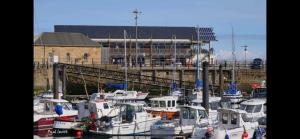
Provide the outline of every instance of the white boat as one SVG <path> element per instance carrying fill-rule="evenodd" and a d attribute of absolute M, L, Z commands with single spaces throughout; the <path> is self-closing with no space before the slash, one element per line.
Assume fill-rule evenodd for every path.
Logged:
<path fill-rule="evenodd" d="M 245 101 L 240 104 L 240 108 L 241 110 L 245 110 L 247 113 L 245 115 L 244 120 L 251 121 L 257 121 L 262 118 L 266 117 L 266 99 L 252 99 Z"/>
<path fill-rule="evenodd" d="M 151 136 L 157 138 L 159 138 L 165 136 L 173 136 L 182 135 L 187 136 L 191 134 L 195 126 L 205 127 L 209 125 L 210 123 L 206 112 L 204 108 L 200 106 L 179 106 L 180 108 L 180 119 L 172 121 L 173 122 L 163 122 L 161 121 L 151 126 Z"/>
<path fill-rule="evenodd" d="M 49 91 L 44 92 L 39 95 L 34 97 L 34 111 L 40 112 L 43 111 L 44 107 L 44 101 L 46 100 L 53 99 L 54 97 L 54 95 L 52 91 L 51 90 L 47 90 Z M 59 98 L 60 100 L 63 95 L 62 93 L 59 93 Z"/>
<path fill-rule="evenodd" d="M 255 130 L 258 128 L 258 122 L 247 122 L 244 120 L 244 116 L 246 113 L 246 111 L 237 109 L 220 109 L 218 110 L 219 114 L 219 121 L 217 126 L 213 127 L 195 127 L 192 135 L 192 139 L 206 138 L 215 139 L 222 139 L 226 138 L 233 139 L 241 139 L 242 137 L 247 138 L 252 138 Z"/>
<path fill-rule="evenodd" d="M 112 103 L 104 99 L 104 95 L 101 93 L 95 93 L 90 96 L 90 97 L 89 101 L 83 101 L 76 104 L 78 111 L 78 115 L 76 121 L 74 120 L 55 119 L 54 122 L 53 128 L 55 132 L 53 133 L 62 133 L 59 135 L 73 133 L 73 130 L 83 124 L 82 118 L 91 118 L 98 119 L 104 117 L 104 116 L 111 117 L 118 115 L 119 111 L 119 109 L 115 108 L 112 104 Z"/>
<path fill-rule="evenodd" d="M 154 124 L 156 122 L 162 118 L 159 116 L 154 117 L 146 112 L 143 107 L 143 104 L 139 103 L 124 103 L 122 104 L 118 104 L 120 109 L 120 112 L 118 116 L 111 118 L 107 118 L 109 117 L 99 119 L 94 123 L 95 125 L 91 130 L 90 128 L 90 133 L 106 135 L 134 135 L 150 131 L 150 126 Z"/>
<path fill-rule="evenodd" d="M 111 100 L 114 101 L 128 101 L 132 100 L 137 101 L 143 100 L 147 97 L 149 93 L 145 93 L 134 91 L 121 90 L 117 90 L 112 93 L 104 93 L 105 97 L 105 99 Z"/>
<path fill-rule="evenodd" d="M 178 108 L 177 107 L 177 103 L 178 97 L 176 96 L 161 96 L 163 97 L 158 97 L 149 99 L 150 101 L 150 107 L 145 108 L 145 110 L 149 113 L 150 113 L 154 116 L 159 116 L 163 119 L 167 120 L 171 120 L 175 118 L 179 118 L 179 113 L 180 109 Z"/>
<path fill-rule="evenodd" d="M 52 129 L 54 121 L 54 119 L 58 117 L 60 118 L 75 119 L 78 113 L 78 111 L 73 109 L 71 104 L 66 100 L 62 99 L 45 99 L 43 103 L 44 107 L 43 111 L 34 111 L 34 130 L 45 130 Z M 57 105 L 61 105 L 62 107 L 62 113 L 63 114 L 59 115 L 55 112 L 55 108 Z"/>

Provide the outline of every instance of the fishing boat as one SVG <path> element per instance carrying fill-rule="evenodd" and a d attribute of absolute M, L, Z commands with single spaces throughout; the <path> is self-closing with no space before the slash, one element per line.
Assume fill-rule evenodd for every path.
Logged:
<path fill-rule="evenodd" d="M 244 120 L 249 121 L 259 121 L 259 119 L 266 117 L 266 99 L 262 99 L 258 98 L 259 99 L 255 98 L 257 99 L 252 99 L 245 101 L 240 104 L 240 108 L 241 110 L 245 110 L 247 113 L 245 115 Z"/>
<path fill-rule="evenodd" d="M 47 90 L 49 91 L 44 92 L 39 95 L 34 97 L 34 111 L 40 112 L 43 111 L 44 107 L 44 101 L 49 99 L 53 99 L 54 94 L 53 93 L 51 90 Z M 59 93 L 59 99 L 64 95 L 61 93 Z"/>
<path fill-rule="evenodd" d="M 167 120 L 172 120 L 175 118 L 179 118 L 179 108 L 177 108 L 177 103 L 178 97 L 174 96 L 165 96 L 161 97 L 153 98 L 149 99 L 150 101 L 150 106 L 152 107 L 145 108 L 147 112 L 152 114 L 154 116 L 160 116 L 162 119 Z"/>
<path fill-rule="evenodd" d="M 43 111 L 34 111 L 34 131 L 43 130 L 49 130 L 53 128 L 54 120 L 54 119 L 58 117 L 62 119 L 70 119 L 74 120 L 78 113 L 78 111 L 73 109 L 71 104 L 66 100 L 62 99 L 48 99 L 43 102 L 44 106 L 44 107 Z M 59 105 L 62 107 L 62 111 L 58 114 L 55 110 L 57 105 Z"/>
<path fill-rule="evenodd" d="M 57 118 L 54 121 L 53 129 L 55 135 L 69 135 L 75 133 L 73 130 L 82 126 L 89 126 L 89 123 L 86 123 L 86 119 L 92 118 L 94 119 L 98 119 L 104 117 L 104 116 L 111 117 L 118 115 L 119 111 L 118 109 L 113 106 L 111 102 L 105 99 L 103 93 L 93 93 L 90 97 L 89 101 L 84 101 L 77 103 L 78 115 L 76 120 L 72 120 Z"/>
<path fill-rule="evenodd" d="M 223 93 L 221 100 L 221 104 L 222 108 L 231 108 L 235 109 L 239 108 L 239 104 L 243 101 L 244 101 L 243 96 L 241 93 L 241 91 L 237 89 L 237 82 L 235 80 L 235 65 L 236 61 L 235 50 L 234 40 L 233 27 L 232 30 L 232 56 L 233 60 L 232 69 L 232 75 L 231 84 L 230 82 L 228 90 L 225 90 Z"/>
<path fill-rule="evenodd" d="M 217 126 L 211 127 L 195 127 L 191 138 L 194 139 L 210 138 L 211 139 L 220 139 L 227 138 L 232 139 L 251 138 L 253 137 L 255 130 L 259 127 L 258 122 L 255 122 L 245 121 L 245 116 L 244 116 L 247 112 L 243 110 L 235 109 L 223 109 L 223 108 L 218 110 L 219 114 L 219 121 Z"/>
<path fill-rule="evenodd" d="M 151 127 L 151 136 L 155 138 L 160 138 L 166 136 L 187 136 L 191 134 L 195 125 L 202 127 L 208 126 L 210 123 L 208 116 L 204 108 L 200 106 L 188 106 L 182 105 L 184 106 L 179 106 L 180 110 L 180 118 L 172 121 L 166 122 L 164 122 L 161 120 L 153 125 Z"/>
<path fill-rule="evenodd" d="M 94 134 L 109 135 L 135 135 L 146 132 L 150 131 L 150 126 L 162 118 L 159 116 L 154 116 L 146 112 L 143 107 L 143 104 L 139 103 L 124 103 L 122 104 L 117 104 L 120 110 L 120 112 L 118 116 L 114 117 L 105 117 L 98 119 L 97 120 L 94 124 L 93 128 L 89 129 L 90 133 Z"/>

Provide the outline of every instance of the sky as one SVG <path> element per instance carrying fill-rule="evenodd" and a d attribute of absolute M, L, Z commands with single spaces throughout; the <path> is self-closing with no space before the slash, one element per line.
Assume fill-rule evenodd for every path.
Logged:
<path fill-rule="evenodd" d="M 54 25 L 108 25 L 135 26 L 135 21 L 132 11 L 136 9 L 142 12 L 138 19 L 138 25 L 145 26 L 173 26 L 194 27 L 198 25 L 201 27 L 212 27 L 216 35 L 218 41 L 212 42 L 211 45 L 215 50 L 215 54 L 219 60 L 226 59 L 232 59 L 232 35 L 232 26 L 234 30 L 234 41 L 237 60 L 244 60 L 244 50 L 241 46 L 248 45 L 247 57 L 248 61 L 256 57 L 266 59 L 266 0 L 34 0 L 34 34 L 37 35 L 43 32 L 54 32 Z"/>

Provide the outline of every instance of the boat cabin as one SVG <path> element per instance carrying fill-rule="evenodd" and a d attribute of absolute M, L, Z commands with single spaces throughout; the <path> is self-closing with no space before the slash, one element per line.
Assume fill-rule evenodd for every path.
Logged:
<path fill-rule="evenodd" d="M 218 110 L 219 114 L 219 127 L 227 129 L 230 129 L 244 127 L 242 126 L 246 123 L 245 122 L 243 118 L 246 113 L 246 111 L 237 109 L 220 109 Z"/>
<path fill-rule="evenodd" d="M 145 104 L 139 103 L 125 103 L 121 104 L 117 104 L 117 108 L 118 106 L 120 110 L 119 116 L 117 116 L 112 119 L 114 122 L 123 123 L 130 123 L 134 121 L 140 121 L 144 120 L 148 117 L 148 113 L 144 110 L 143 105 Z"/>
<path fill-rule="evenodd" d="M 250 121 L 257 121 L 258 119 L 263 117 L 266 116 L 266 99 L 251 99 L 246 101 L 245 101 L 240 104 L 240 108 L 241 110 L 245 110 L 247 112 L 245 116 L 245 120 Z"/>
<path fill-rule="evenodd" d="M 43 113 L 46 113 L 44 114 L 49 113 L 49 114 L 51 113 L 55 113 L 55 106 L 59 103 L 63 108 L 63 110 L 73 110 L 71 103 L 70 104 L 67 100 L 61 99 L 47 99 L 49 100 L 45 100 L 44 103 L 44 109 Z"/>
<path fill-rule="evenodd" d="M 208 116 L 204 108 L 200 106 L 179 106 L 180 110 L 180 121 L 182 126 L 195 125 L 193 124 L 198 123 L 202 120 L 199 119 L 207 119 L 208 117 Z"/>
<path fill-rule="evenodd" d="M 209 97 L 209 109 L 212 110 L 216 110 L 220 108 L 221 107 L 220 103 L 221 97 Z M 203 102 L 202 98 L 198 98 L 200 99 L 195 99 L 191 101 L 192 105 L 195 106 L 202 106 L 202 102 Z"/>
<path fill-rule="evenodd" d="M 178 99 L 178 97 L 174 96 L 163 96 L 165 97 L 152 98 L 150 99 L 150 103 L 151 109 L 156 109 L 165 110 L 172 109 L 176 109 L 177 105 L 176 103 Z"/>

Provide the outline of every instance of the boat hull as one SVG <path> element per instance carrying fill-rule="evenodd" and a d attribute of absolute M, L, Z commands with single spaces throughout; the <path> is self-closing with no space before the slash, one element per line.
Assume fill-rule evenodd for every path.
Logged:
<path fill-rule="evenodd" d="M 159 120 L 160 120 L 160 117 L 155 117 L 157 118 L 153 118 L 150 120 L 137 122 L 136 124 L 135 122 L 129 123 L 115 124 L 111 127 L 107 129 L 103 130 L 90 130 L 90 133 L 94 134 L 107 135 L 111 135 L 115 136 L 122 135 L 136 135 L 141 134 L 147 132 L 151 131 L 150 130 L 151 125 L 152 125 Z"/>

